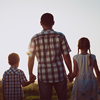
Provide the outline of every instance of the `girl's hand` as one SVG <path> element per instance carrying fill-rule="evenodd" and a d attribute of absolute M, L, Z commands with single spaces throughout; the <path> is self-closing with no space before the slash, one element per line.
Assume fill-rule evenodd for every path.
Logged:
<path fill-rule="evenodd" d="M 71 77 L 72 75 L 72 73 L 69 73 L 67 76 L 70 82 L 73 82 L 73 78 Z"/>
<path fill-rule="evenodd" d="M 70 73 L 67 75 L 68 79 L 69 79 L 72 73 Z"/>
<path fill-rule="evenodd" d="M 73 79 L 70 75 L 69 80 L 71 82 L 73 82 Z"/>

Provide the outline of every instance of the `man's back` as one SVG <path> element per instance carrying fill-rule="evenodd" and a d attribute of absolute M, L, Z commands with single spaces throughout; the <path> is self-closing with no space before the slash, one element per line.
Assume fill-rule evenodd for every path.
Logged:
<path fill-rule="evenodd" d="M 38 62 L 38 72 L 39 80 L 43 81 L 44 82 L 50 82 L 48 83 L 58 82 L 64 80 L 64 77 L 66 77 L 66 75 L 63 63 L 62 54 L 66 54 L 71 51 L 70 50 L 70 49 L 64 35 L 62 33 L 54 31 L 53 29 L 47 29 L 49 30 L 44 30 L 40 33 L 37 34 L 32 38 L 30 46 L 31 47 L 35 49 L 33 51 L 37 58 Z"/>

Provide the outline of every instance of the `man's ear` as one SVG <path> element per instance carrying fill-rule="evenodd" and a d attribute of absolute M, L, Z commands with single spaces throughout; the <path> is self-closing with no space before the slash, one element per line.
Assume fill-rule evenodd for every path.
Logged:
<path fill-rule="evenodd" d="M 41 27 L 43 25 L 41 21 L 40 22 Z"/>
<path fill-rule="evenodd" d="M 53 21 L 53 24 L 52 27 L 55 23 L 55 21 Z"/>
<path fill-rule="evenodd" d="M 9 61 L 8 64 L 10 65 Z"/>

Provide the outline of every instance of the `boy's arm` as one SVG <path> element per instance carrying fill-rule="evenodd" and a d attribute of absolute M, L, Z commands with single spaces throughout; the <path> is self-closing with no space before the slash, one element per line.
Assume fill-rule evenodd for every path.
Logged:
<path fill-rule="evenodd" d="M 27 81 L 27 79 L 23 71 L 20 73 L 20 75 L 21 85 L 24 87 L 34 82 L 36 78 L 36 76 L 34 74 L 30 81 Z"/>
<path fill-rule="evenodd" d="M 69 71 L 69 75 L 67 76 L 70 76 L 72 72 L 72 64 L 70 56 L 70 54 L 65 54 L 67 55 L 63 55 L 65 63 Z"/>
<path fill-rule="evenodd" d="M 27 81 L 21 84 L 23 87 L 24 87 L 32 83 L 31 81 Z"/>
<path fill-rule="evenodd" d="M 24 87 L 34 82 L 36 78 L 35 74 L 34 77 L 34 78 L 29 81 L 26 81 L 21 84 L 23 87 Z"/>

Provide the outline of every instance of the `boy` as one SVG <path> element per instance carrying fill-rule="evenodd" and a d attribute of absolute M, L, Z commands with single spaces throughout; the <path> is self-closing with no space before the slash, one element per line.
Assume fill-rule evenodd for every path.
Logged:
<path fill-rule="evenodd" d="M 19 69 L 18 68 L 20 59 L 19 55 L 15 53 L 11 53 L 8 57 L 8 62 L 10 66 L 11 64 L 10 70 L 9 68 L 6 72 L 5 70 L 2 81 L 3 99 L 6 100 L 22 100 L 23 98 L 23 93 L 21 85 L 23 86 L 23 87 L 28 85 L 32 83 L 33 83 L 36 78 L 34 75 L 34 78 L 29 81 L 28 82 L 23 71 Z"/>

